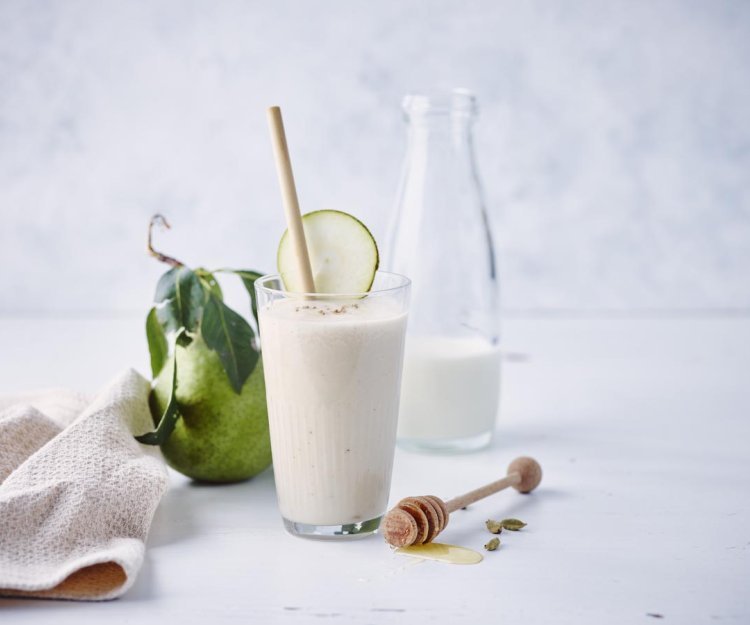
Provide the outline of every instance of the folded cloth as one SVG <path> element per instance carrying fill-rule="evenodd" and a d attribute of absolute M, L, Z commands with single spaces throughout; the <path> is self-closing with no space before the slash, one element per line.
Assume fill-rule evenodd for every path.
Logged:
<path fill-rule="evenodd" d="M 141 445 L 133 437 L 154 428 L 148 405 L 149 382 L 131 369 L 115 380 L 92 401 L 75 393 L 59 391 L 23 396 L 0 398 L 0 596 L 98 600 L 117 598 L 131 586 L 143 562 L 146 537 L 157 505 L 167 486 L 167 473 L 157 448 Z"/>

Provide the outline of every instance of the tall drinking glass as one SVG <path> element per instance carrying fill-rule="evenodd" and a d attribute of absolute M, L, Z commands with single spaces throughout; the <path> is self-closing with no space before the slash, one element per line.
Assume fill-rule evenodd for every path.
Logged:
<path fill-rule="evenodd" d="M 264 369 L 274 469 L 278 502 L 285 528 L 293 535 L 335 539 L 369 535 L 376 531 L 387 508 L 395 444 L 405 332 L 410 286 L 407 277 L 378 271 L 371 291 L 357 294 L 301 294 L 284 291 L 280 276 L 270 274 L 256 281 Z"/>

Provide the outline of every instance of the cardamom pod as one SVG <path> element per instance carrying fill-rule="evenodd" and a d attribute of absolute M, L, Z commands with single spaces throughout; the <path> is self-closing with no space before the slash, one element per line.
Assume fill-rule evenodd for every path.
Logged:
<path fill-rule="evenodd" d="M 487 520 L 486 525 L 487 529 L 490 533 L 497 534 L 501 533 L 503 527 L 502 522 L 493 520 Z"/>
<path fill-rule="evenodd" d="M 507 519 L 503 519 L 500 523 L 503 529 L 511 531 L 518 531 L 527 525 L 527 524 L 517 519 L 513 518 L 509 518 Z"/>
<path fill-rule="evenodd" d="M 484 545 L 485 550 L 489 551 L 493 551 L 497 549 L 500 545 L 500 539 L 496 537 L 491 539 L 488 543 Z"/>

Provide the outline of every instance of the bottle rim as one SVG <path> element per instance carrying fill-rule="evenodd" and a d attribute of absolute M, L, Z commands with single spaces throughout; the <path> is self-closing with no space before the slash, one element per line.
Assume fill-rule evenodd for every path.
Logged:
<path fill-rule="evenodd" d="M 477 99 L 473 92 L 464 88 L 455 88 L 448 90 L 435 90 L 409 94 L 404 97 L 402 103 L 402 108 L 407 115 L 457 115 L 473 117 L 478 113 Z"/>

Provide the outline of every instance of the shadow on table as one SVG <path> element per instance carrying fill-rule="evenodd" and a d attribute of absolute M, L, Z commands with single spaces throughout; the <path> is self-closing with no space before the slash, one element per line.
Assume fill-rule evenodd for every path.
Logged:
<path fill-rule="evenodd" d="M 158 567 L 150 556 L 151 550 L 155 550 L 189 540 L 201 534 L 211 527 L 215 516 L 225 508 L 244 504 L 248 501 L 275 499 L 273 472 L 269 469 L 247 481 L 230 484 L 215 484 L 193 481 L 175 473 L 171 474 L 171 485 L 157 508 L 147 542 L 145 558 L 141 571 L 133 586 L 120 600 L 130 602 L 149 600 L 159 595 Z"/>
<path fill-rule="evenodd" d="M 272 469 L 268 469 L 247 481 L 228 484 L 215 484 L 193 481 L 173 473 L 172 484 L 163 497 L 154 517 L 147 544 L 147 549 L 162 547 L 186 540 L 200 533 L 201 529 L 211 522 L 217 511 L 227 506 L 241 505 L 249 500 L 276 502 Z"/>

